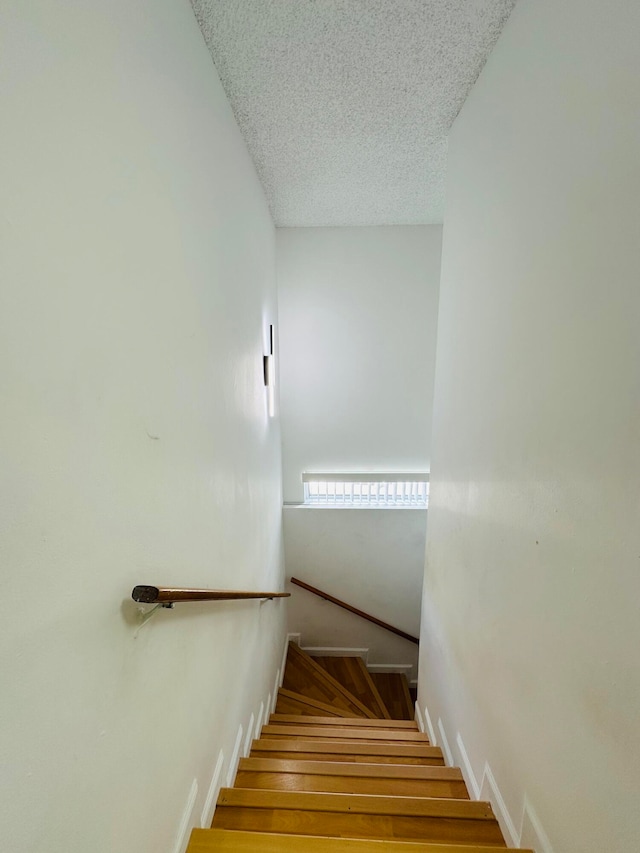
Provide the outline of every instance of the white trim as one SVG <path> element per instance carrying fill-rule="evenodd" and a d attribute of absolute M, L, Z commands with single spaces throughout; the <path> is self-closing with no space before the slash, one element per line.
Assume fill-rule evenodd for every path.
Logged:
<path fill-rule="evenodd" d="M 253 736 L 253 729 L 255 721 L 255 716 L 252 712 L 248 725 L 244 743 L 243 753 L 243 757 L 247 757 L 249 753 Z"/>
<path fill-rule="evenodd" d="M 240 750 L 242 741 L 243 729 L 242 723 L 240 725 L 237 733 L 226 779 L 227 787 L 232 787 L 235 777 L 240 755 Z"/>
<path fill-rule="evenodd" d="M 211 826 L 217 798 L 221 785 L 219 784 L 224 762 L 224 755 L 223 750 L 220 750 L 213 772 L 206 799 L 201 814 L 200 827 L 207 829 Z"/>
<path fill-rule="evenodd" d="M 285 640 L 280 669 L 278 671 L 278 683 L 276 689 L 277 693 L 277 687 L 282 686 L 282 682 L 284 678 L 284 674 L 285 670 L 289 644 L 292 641 L 299 645 L 301 641 L 301 635 L 298 633 L 288 633 Z"/>
<path fill-rule="evenodd" d="M 416 701 L 415 706 L 415 711 L 414 718 L 418 725 L 418 727 L 421 733 L 425 733 L 425 729 L 424 720 L 418 704 Z"/>
<path fill-rule="evenodd" d="M 192 827 L 192 818 L 198 792 L 198 782 L 195 777 L 192 782 L 188 798 L 184 808 L 180 823 L 175 838 L 173 849 L 173 853 L 184 853 L 189 839 L 190 831 Z"/>
<path fill-rule="evenodd" d="M 366 665 L 368 659 L 369 649 L 367 648 L 328 647 L 301 647 L 303 651 L 312 656 L 341 657 L 359 657 L 363 659 Z"/>
<path fill-rule="evenodd" d="M 256 722 L 255 730 L 254 735 L 254 739 L 258 740 L 260 736 L 265 708 L 265 703 L 261 701 L 260 708 Z M 267 707 L 269 706 L 271 697 L 270 693 L 267 702 Z"/>
<path fill-rule="evenodd" d="M 274 685 L 272 705 L 270 709 L 270 713 L 274 713 L 277 702 L 279 686 L 282 684 L 281 671 L 280 669 L 278 669 Z M 284 676 L 284 670 L 282 670 L 282 673 Z"/>
<path fill-rule="evenodd" d="M 524 806 L 520 834 L 519 844 L 535 849 L 539 853 L 554 853 L 550 840 L 546 834 L 538 817 L 526 795 L 524 796 Z"/>
<path fill-rule="evenodd" d="M 264 725 L 268 724 L 270 712 L 272 713 L 271 709 L 272 705 L 272 695 L 273 694 L 269 693 L 268 699 L 265 711 Z"/>
<path fill-rule="evenodd" d="M 454 765 L 453 757 L 451 752 L 446 734 L 443 723 L 441 718 L 438 719 L 438 727 L 441 737 L 442 748 L 445 754 L 447 766 L 453 767 Z"/>
<path fill-rule="evenodd" d="M 484 800 L 488 799 L 493 807 L 497 819 L 501 829 L 507 841 L 507 846 L 518 847 L 520 840 L 512 818 L 507 808 L 506 804 L 498 786 L 489 763 L 485 761 L 482 783 L 480 793 L 480 798 Z"/>
<path fill-rule="evenodd" d="M 296 501 L 290 502 L 283 502 L 283 507 L 288 509 L 293 508 L 309 511 L 335 510 L 335 509 L 359 511 L 365 510 L 404 511 L 420 511 L 426 514 L 428 510 L 428 504 L 404 505 L 378 504 L 324 504 L 307 504 Z"/>
<path fill-rule="evenodd" d="M 353 472 L 346 473 L 304 472 L 302 475 L 302 482 L 307 483 L 312 481 L 337 482 L 429 482 L 430 476 L 428 472 Z"/>
<path fill-rule="evenodd" d="M 438 745 L 436 734 L 430 715 L 427 705 L 425 703 L 424 710 L 424 715 L 428 733 L 430 743 L 433 747 Z"/>
<path fill-rule="evenodd" d="M 456 737 L 457 751 L 459 755 L 464 779 L 476 800 L 489 801 L 502 831 L 508 847 L 533 849 L 538 853 L 554 853 L 552 845 L 528 797 L 524 794 L 522 815 L 519 832 L 498 785 L 489 762 L 485 761 L 480 785 L 471 763 L 462 736 L 459 731 Z M 453 767 L 454 763 L 442 719 L 438 718 L 438 727 L 441 738 L 441 744 L 447 763 Z M 428 706 L 424 704 L 424 719 L 431 745 L 437 746 L 436 734 L 430 716 Z M 416 717 L 419 727 L 423 730 L 421 710 L 416 703 Z"/>
<path fill-rule="evenodd" d="M 461 757 L 463 774 L 468 786 L 471 787 L 475 801 L 480 798 L 480 787 L 478 783 L 465 747 L 461 734 L 458 732 L 456 739 L 457 746 Z"/>
<path fill-rule="evenodd" d="M 386 664 L 368 664 L 369 671 L 378 673 L 393 672 L 398 672 L 407 674 L 409 672 L 413 669 L 413 664 L 393 663 L 388 663 Z"/>

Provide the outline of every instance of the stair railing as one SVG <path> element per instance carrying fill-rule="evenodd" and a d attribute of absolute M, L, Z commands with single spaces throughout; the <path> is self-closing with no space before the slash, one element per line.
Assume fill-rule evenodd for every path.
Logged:
<path fill-rule="evenodd" d="M 290 597 L 291 593 L 281 592 L 263 592 L 218 590 L 191 588 L 174 588 L 145 585 L 138 585 L 133 588 L 132 595 L 133 600 L 140 603 L 154 604 L 163 607 L 172 608 L 175 603 L 229 600 L 263 599 L 270 600 L 278 598 Z"/>
<path fill-rule="evenodd" d="M 411 642 L 415 644 L 419 644 L 418 638 L 375 617 L 325 592 L 294 577 L 291 577 L 291 583 L 312 593 L 317 596 L 338 606 Z"/>

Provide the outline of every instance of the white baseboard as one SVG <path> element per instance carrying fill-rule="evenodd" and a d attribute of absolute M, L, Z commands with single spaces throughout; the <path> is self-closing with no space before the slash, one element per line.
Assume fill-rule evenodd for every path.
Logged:
<path fill-rule="evenodd" d="M 220 782 L 224 763 L 224 752 L 220 750 L 213 772 L 205 802 L 202 811 L 200 824 L 201 828 L 210 828 L 212 821 L 218 794 L 221 786 Z"/>
<path fill-rule="evenodd" d="M 261 701 L 257 716 L 252 711 L 246 730 L 244 744 L 242 740 L 244 730 L 241 724 L 238 729 L 226 777 L 226 786 L 230 788 L 234 781 L 242 749 L 242 756 L 247 756 L 250 752 L 253 739 L 259 739 L 263 723 L 267 723 L 271 712 L 272 700 L 274 707 L 277 700 L 277 692 L 281 679 L 281 673 L 284 668 L 284 663 L 282 669 L 278 669 L 275 680 L 274 693 L 270 692 L 265 700 Z M 212 822 L 219 792 L 222 785 L 222 776 L 224 765 L 224 754 L 222 748 L 218 755 L 201 814 L 200 824 L 201 828 L 209 828 Z M 176 847 L 173 853 L 183 853 L 182 849 Z M 288 636 L 284 651 L 285 657 L 288 646 Z M 180 826 L 181 832 L 185 819 L 184 814 Z M 194 778 L 196 793 L 198 785 Z M 180 836 L 176 835 L 176 845 Z M 188 821 L 185 827 L 189 828 Z"/>
<path fill-rule="evenodd" d="M 427 731 L 430 743 L 433 747 L 438 745 L 438 740 L 436 734 L 427 705 L 424 705 L 424 714 L 425 722 L 427 727 Z"/>
<path fill-rule="evenodd" d="M 254 739 L 259 739 L 263 722 L 264 713 L 265 709 L 265 703 L 261 702 L 259 711 L 255 726 Z M 270 693 L 267 702 L 267 707 L 269 707 L 271 695 Z"/>
<path fill-rule="evenodd" d="M 253 738 L 254 731 L 255 715 L 252 713 L 248 724 L 244 744 L 242 755 L 243 757 L 247 757 L 250 751 L 251 745 Z"/>
<path fill-rule="evenodd" d="M 513 820 L 507 808 L 506 804 L 498 786 L 490 766 L 488 762 L 485 762 L 482 783 L 480 789 L 480 799 L 489 800 L 492 806 L 501 829 L 509 846 L 516 847 L 520 847 L 520 839 Z"/>
<path fill-rule="evenodd" d="M 425 733 L 425 729 L 424 720 L 418 704 L 416 701 L 415 706 L 415 711 L 414 718 L 416 722 L 421 733 Z"/>
<path fill-rule="evenodd" d="M 240 751 L 242 743 L 242 738 L 244 729 L 241 723 L 240 725 L 237 734 L 226 778 L 226 787 L 232 787 L 234 780 L 240 756 Z"/>
<path fill-rule="evenodd" d="M 520 846 L 533 849 L 538 853 L 554 853 L 551 843 L 543 828 L 539 819 L 526 795 L 524 801 L 524 807 L 520 835 Z"/>
<path fill-rule="evenodd" d="M 339 657 L 361 657 L 366 664 L 368 659 L 369 649 L 367 648 L 328 647 L 301 647 L 303 651 L 312 656 Z"/>
<path fill-rule="evenodd" d="M 388 672 L 391 673 L 396 672 L 403 673 L 406 675 L 411 672 L 414 668 L 412 664 L 398 663 L 391 663 L 387 664 L 368 664 L 369 671 L 379 673 L 384 673 Z"/>
<path fill-rule="evenodd" d="M 456 739 L 461 760 L 461 767 L 466 784 L 471 790 L 475 800 L 480 799 L 480 794 L 481 788 L 474 773 L 467 751 L 460 733 L 458 733 Z"/>
<path fill-rule="evenodd" d="M 468 787 L 474 799 L 489 801 L 508 845 L 517 848 L 530 848 L 539 853 L 554 853 L 551 843 L 531 803 L 525 793 L 519 832 L 517 825 L 510 812 L 496 780 L 489 762 L 485 761 L 483 768 L 482 778 L 480 783 L 471 763 L 462 735 L 458 731 L 455 743 L 459 764 Z M 416 704 L 416 718 L 422 731 L 426 727 L 432 745 L 436 745 L 435 734 L 427 705 L 424 709 L 424 722 L 419 708 Z M 439 717 L 438 726 L 442 747 L 448 765 L 456 764 L 448 739 L 443 721 Z"/>
<path fill-rule="evenodd" d="M 185 853 L 191 830 L 194 826 L 193 817 L 193 812 L 195 807 L 198 791 L 198 782 L 194 777 L 175 839 L 173 849 L 173 853 Z"/>
<path fill-rule="evenodd" d="M 454 762 L 453 757 L 441 717 L 438 720 L 438 728 L 443 751 L 445 756 L 447 766 L 454 766 Z"/>

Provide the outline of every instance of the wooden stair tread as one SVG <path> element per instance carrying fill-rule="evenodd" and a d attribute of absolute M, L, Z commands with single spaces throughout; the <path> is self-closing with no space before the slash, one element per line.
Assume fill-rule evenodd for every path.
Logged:
<path fill-rule="evenodd" d="M 383 728 L 418 731 L 417 723 L 414 721 L 387 719 L 382 718 L 374 719 L 370 719 L 359 717 L 352 717 L 343 722 L 330 717 L 317 716 L 307 717 L 301 721 L 296 715 L 283 714 L 278 712 L 271 715 L 268 722 L 272 724 L 319 725 L 346 725 L 364 728 Z"/>
<path fill-rule="evenodd" d="M 459 767 L 431 767 L 427 765 L 414 767 L 407 764 L 377 764 L 373 762 L 366 764 L 355 764 L 349 761 L 339 762 L 334 762 L 328 767 L 326 761 L 304 761 L 297 759 L 261 758 L 250 757 L 240 759 L 239 766 L 240 770 L 259 770 L 284 773 L 317 773 L 323 775 L 328 773 L 341 776 L 367 776 L 384 778 L 421 779 L 463 779 L 462 772 Z"/>
<path fill-rule="evenodd" d="M 326 739 L 378 741 L 392 743 L 396 742 L 419 743 L 428 745 L 429 741 L 426 735 L 418 731 L 389 729 L 384 729 L 332 726 L 328 725 L 318 727 L 302 725 L 276 725 L 266 724 L 262 730 L 262 737 L 281 738 L 302 737 L 306 739 L 319 738 Z"/>
<path fill-rule="evenodd" d="M 300 649 L 295 643 L 291 642 L 289 646 L 282 687 L 321 702 L 353 712 L 359 716 L 374 718 L 373 712 L 309 656 Z"/>
<path fill-rule="evenodd" d="M 422 798 L 375 795 L 356 795 L 336 793 L 308 792 L 294 792 L 232 788 L 221 788 L 218 804 L 225 806 L 246 806 L 262 809 L 300 810 L 339 813 L 380 815 L 391 816 L 426 816 L 474 821 L 494 822 L 495 818 L 490 802 L 441 798 Z"/>
<path fill-rule="evenodd" d="M 465 800 L 419 797 L 297 792 L 234 788 L 221 790 L 213 822 L 214 828 L 220 828 L 291 834 L 406 840 L 447 843 L 472 843 L 505 848 L 504 839 L 488 804 Z"/>
<path fill-rule="evenodd" d="M 460 780 L 388 778 L 365 776 L 348 777 L 332 775 L 270 773 L 238 771 L 235 782 L 236 788 L 290 792 L 307 792 L 391 796 L 395 797 L 408 796 L 417 798 L 460 799 L 469 798 L 464 781 Z"/>
<path fill-rule="evenodd" d="M 439 779 L 458 780 L 464 780 L 460 768 L 444 766 L 440 767 L 424 766 L 393 765 L 379 765 L 374 763 L 355 765 L 349 762 L 333 763 L 328 767 L 326 762 L 319 761 L 287 760 L 251 757 L 240 759 L 239 770 L 247 770 L 290 773 L 316 774 L 325 775 L 330 774 L 346 776 L 359 776 L 366 775 L 379 778 Z"/>
<path fill-rule="evenodd" d="M 413 720 L 415 715 L 414 705 L 411 699 L 407 678 L 403 673 L 391 672 L 386 673 L 371 673 L 371 677 L 393 719 Z"/>
<path fill-rule="evenodd" d="M 373 763 L 392 763 L 423 764 L 440 766 L 444 765 L 444 759 L 440 748 L 421 744 L 392 744 L 315 739 L 307 740 L 302 738 L 274 739 L 265 738 L 253 741 L 251 757 L 275 758 L 341 762 L 346 761 Z"/>
<path fill-rule="evenodd" d="M 315 656 L 313 659 L 371 710 L 376 717 L 390 719 L 391 716 L 384 702 L 361 657 L 357 656 Z"/>
<path fill-rule="evenodd" d="M 235 783 L 238 788 L 323 792 L 465 799 L 469 796 L 459 768 L 397 765 L 383 765 L 294 761 L 248 758 L 240 761 Z"/>
<path fill-rule="evenodd" d="M 309 719 L 321 719 L 327 722 L 332 719 L 338 720 L 351 719 L 366 719 L 361 717 L 355 717 L 355 712 L 324 703 L 318 700 L 312 699 L 281 687 L 278 692 L 278 697 L 276 707 L 278 714 L 273 716 L 284 717 L 301 725 L 304 718 Z M 315 716 L 319 714 L 325 715 L 320 717 Z"/>
<path fill-rule="evenodd" d="M 482 853 L 490 853 L 495 847 L 472 845 L 446 845 L 425 843 L 421 841 L 401 841 L 374 839 L 341 838 L 322 836 L 305 836 L 218 829 L 193 829 L 187 853 L 282 853 L 335 853 L 338 849 L 342 853 L 415 853 Z M 502 848 L 505 853 L 516 853 L 514 848 Z M 518 853 L 533 853 L 533 851 L 518 850 Z"/>

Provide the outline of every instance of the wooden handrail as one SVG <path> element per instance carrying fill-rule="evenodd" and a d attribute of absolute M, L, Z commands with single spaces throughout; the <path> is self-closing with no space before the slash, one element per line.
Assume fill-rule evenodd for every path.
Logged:
<path fill-rule="evenodd" d="M 291 583 L 302 588 L 355 614 L 413 643 L 419 644 L 418 638 L 375 617 L 331 595 L 296 578 L 291 577 Z"/>
<path fill-rule="evenodd" d="M 291 593 L 281 592 L 260 592 L 178 588 L 168 588 L 145 585 L 139 585 L 134 587 L 132 594 L 133 601 L 152 604 L 166 604 L 199 601 L 260 599 L 269 599 L 289 597 Z"/>

